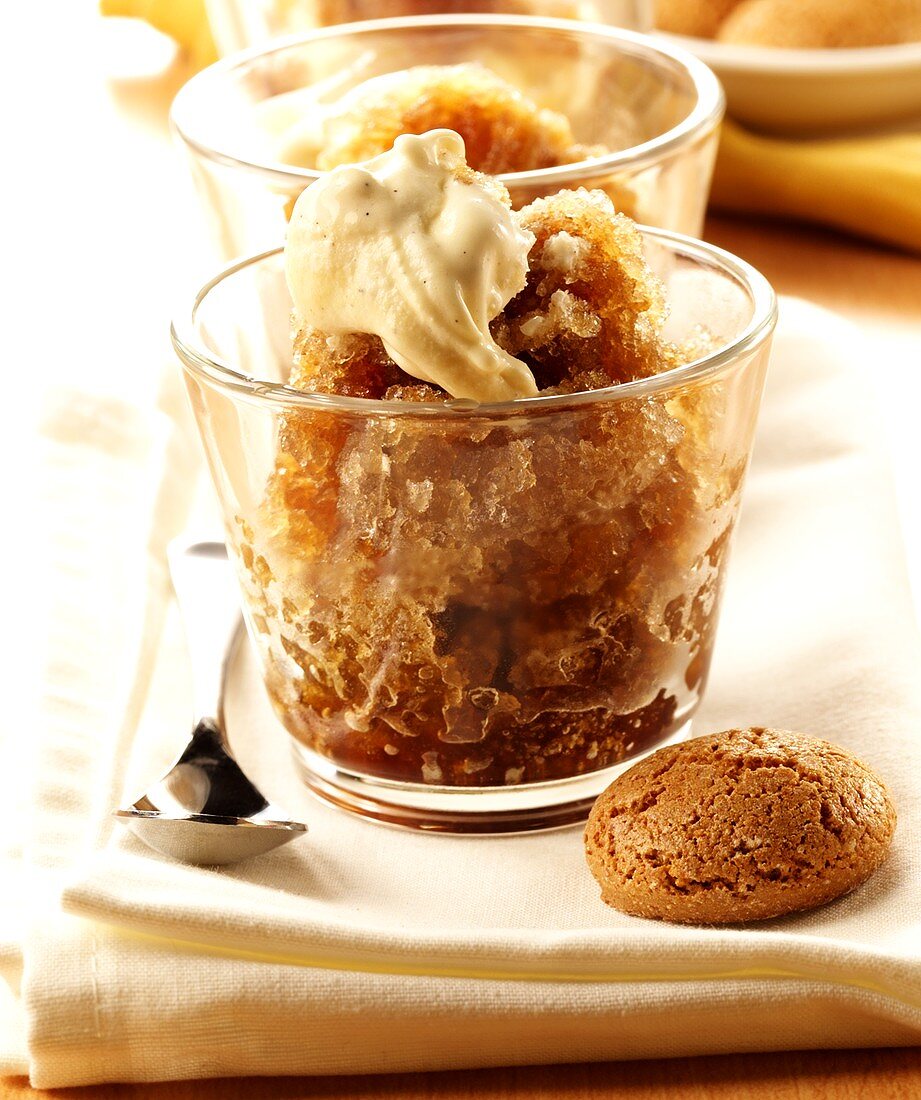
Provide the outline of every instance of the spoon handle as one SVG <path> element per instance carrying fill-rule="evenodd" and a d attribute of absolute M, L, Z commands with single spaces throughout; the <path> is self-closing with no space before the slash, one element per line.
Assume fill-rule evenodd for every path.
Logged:
<path fill-rule="evenodd" d="M 167 553 L 171 577 L 185 631 L 193 684 L 194 727 L 206 721 L 214 727 L 214 732 L 223 738 L 223 689 L 226 667 L 242 624 L 239 589 L 223 542 L 178 539 L 171 542 Z"/>

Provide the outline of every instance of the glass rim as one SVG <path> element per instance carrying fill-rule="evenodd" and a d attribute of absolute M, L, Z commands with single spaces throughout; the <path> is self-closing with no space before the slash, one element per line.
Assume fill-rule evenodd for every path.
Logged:
<path fill-rule="evenodd" d="M 203 349 L 196 335 L 196 315 L 211 291 L 236 274 L 283 253 L 283 245 L 229 263 L 196 292 L 191 311 L 173 319 L 170 330 L 173 347 L 185 368 L 211 385 L 252 402 L 368 416 L 453 418 L 465 416 L 499 419 L 566 408 L 571 409 L 652 396 L 699 382 L 717 374 L 764 343 L 773 331 L 778 313 L 775 291 L 767 279 L 749 263 L 716 246 L 669 230 L 637 225 L 642 235 L 668 247 L 671 252 L 722 271 L 747 292 L 752 302 L 752 316 L 740 334 L 714 352 L 661 373 L 599 389 L 568 394 L 551 394 L 486 404 L 459 399 L 442 402 L 407 402 L 300 391 L 284 383 L 263 381 L 244 374 Z"/>
<path fill-rule="evenodd" d="M 170 111 L 170 126 L 179 138 L 200 157 L 222 165 L 266 177 L 278 185 L 305 186 L 324 174 L 316 169 L 302 168 L 277 162 L 255 160 L 221 151 L 196 134 L 186 116 L 191 113 L 201 89 L 237 70 L 245 69 L 262 59 L 324 39 L 423 28 L 485 26 L 562 32 L 570 36 L 608 39 L 623 52 L 683 71 L 689 78 L 697 98 L 690 112 L 676 125 L 643 143 L 603 155 L 552 167 L 497 175 L 506 187 L 563 187 L 567 182 L 645 166 L 694 141 L 717 126 L 725 113 L 726 100 L 723 88 L 713 71 L 686 49 L 658 38 L 609 25 L 548 17 L 479 14 L 455 15 L 451 14 L 388 18 L 340 24 L 274 40 L 271 45 L 255 46 L 213 63 L 187 81 L 174 98 Z"/>

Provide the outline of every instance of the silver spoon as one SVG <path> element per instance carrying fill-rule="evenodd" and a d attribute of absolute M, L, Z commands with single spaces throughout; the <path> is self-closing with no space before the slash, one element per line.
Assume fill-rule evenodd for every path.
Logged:
<path fill-rule="evenodd" d="M 223 689 L 227 666 L 243 633 L 238 591 L 223 543 L 176 540 L 168 549 L 170 572 L 186 633 L 193 681 L 194 723 L 191 739 L 182 754 L 160 781 L 129 808 L 114 811 L 115 816 L 150 847 L 181 862 L 204 865 L 229 864 L 267 852 L 307 832 L 306 825 L 288 819 L 284 811 L 270 804 L 239 767 L 227 745 L 223 716 Z"/>

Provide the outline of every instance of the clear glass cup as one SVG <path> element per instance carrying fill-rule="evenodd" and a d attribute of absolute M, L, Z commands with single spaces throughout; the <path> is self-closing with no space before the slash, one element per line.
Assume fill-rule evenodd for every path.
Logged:
<path fill-rule="evenodd" d="M 273 247 L 282 239 L 293 202 L 319 172 L 279 162 L 280 135 L 317 104 L 334 101 L 351 88 L 371 77 L 417 65 L 479 61 L 510 81 L 541 107 L 559 111 L 570 120 L 577 142 L 611 148 L 611 153 L 568 165 L 500 176 L 517 208 L 539 196 L 581 186 L 605 189 L 620 209 L 638 221 L 695 236 L 701 233 L 724 103 L 721 86 L 708 68 L 684 51 L 617 28 L 571 21 L 492 16 L 434 16 L 360 23 L 325 30 L 221 61 L 194 76 L 178 94 L 172 108 L 172 125 L 186 151 L 206 215 L 222 255 L 228 259 Z"/>
<path fill-rule="evenodd" d="M 647 251 L 672 301 L 667 336 L 699 338 L 702 325 L 716 350 L 678 369 L 604 390 L 485 406 L 464 402 L 421 404 L 301 393 L 284 385 L 291 362 L 290 307 L 279 249 L 236 263 L 206 285 L 172 331 L 223 512 L 230 551 L 238 564 L 246 615 L 274 709 L 292 737 L 305 780 L 322 798 L 375 819 L 431 830 L 496 833 L 556 826 L 579 819 L 624 763 L 687 733 L 707 680 L 728 553 L 750 452 L 776 310 L 772 289 L 754 269 L 713 246 L 644 228 Z"/>
<path fill-rule="evenodd" d="M 264 44 L 281 36 L 297 34 L 331 25 L 372 19 L 434 14 L 484 13 L 568 18 L 608 24 L 647 33 L 652 29 L 652 0 L 206 0 L 209 19 L 220 54 L 225 55 L 253 46 Z"/>

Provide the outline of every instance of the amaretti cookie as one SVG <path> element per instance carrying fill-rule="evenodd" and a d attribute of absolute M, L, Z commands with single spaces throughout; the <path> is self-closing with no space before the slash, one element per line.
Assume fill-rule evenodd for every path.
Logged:
<path fill-rule="evenodd" d="M 634 915 L 685 923 L 719 924 L 768 919 L 826 903 L 862 884 L 886 859 L 897 817 L 885 783 L 852 754 L 826 741 L 786 731 L 754 728 L 717 733 L 658 750 L 621 775 L 596 801 L 585 831 L 586 859 L 607 904 Z"/>
<path fill-rule="evenodd" d="M 722 23 L 741 0 L 656 0 L 655 11 L 655 24 L 658 29 L 671 33 L 699 37 L 710 38 L 715 37 Z"/>
<path fill-rule="evenodd" d="M 912 42 L 921 40 L 921 0 L 874 0 L 873 4 L 862 0 L 743 0 L 728 15 L 713 37 L 727 43 L 788 48 L 860 48 Z"/>
<path fill-rule="evenodd" d="M 655 23 L 658 28 L 671 33 L 708 38 L 735 45 L 812 49 L 869 47 L 921 41 L 921 0 L 798 0 L 656 0 Z"/>

